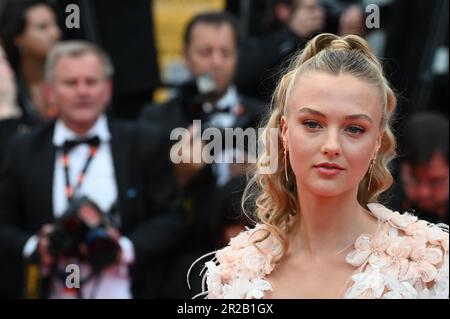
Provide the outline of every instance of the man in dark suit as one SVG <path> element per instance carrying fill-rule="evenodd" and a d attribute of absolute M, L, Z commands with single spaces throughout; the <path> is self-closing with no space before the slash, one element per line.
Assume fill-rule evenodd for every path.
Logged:
<path fill-rule="evenodd" d="M 258 100 L 250 98 L 239 93 L 233 83 L 236 69 L 238 54 L 238 32 L 235 18 L 231 14 L 220 12 L 198 14 L 188 23 L 184 35 L 183 57 L 187 70 L 191 76 L 191 80 L 182 85 L 176 97 L 161 105 L 148 105 L 141 114 L 142 120 L 155 124 L 169 133 L 176 127 L 189 127 L 194 119 L 208 120 L 213 127 L 238 127 L 243 128 L 256 126 L 266 110 L 265 104 Z M 203 89 L 205 85 L 211 87 Z"/>
<path fill-rule="evenodd" d="M 75 291 L 75 296 L 86 298 L 146 298 L 163 297 L 164 275 L 172 248 L 177 244 L 183 226 L 178 207 L 178 193 L 169 159 L 169 153 L 165 141 L 155 129 L 109 121 L 103 113 L 111 98 L 111 78 L 113 71 L 109 58 L 101 49 L 89 43 L 77 41 L 59 43 L 52 51 L 46 64 L 47 97 L 58 108 L 59 116 L 57 121 L 35 131 L 16 138 L 11 142 L 0 177 L 0 253 L 4 256 L 1 261 L 9 272 L 1 274 L 10 280 L 11 293 L 19 293 L 24 285 L 22 278 L 25 261 L 37 255 L 42 275 L 53 274 L 54 268 L 64 269 L 65 264 L 74 260 L 74 256 L 54 255 L 55 220 L 59 219 L 83 196 L 87 196 L 94 207 L 104 212 L 109 223 L 105 223 L 106 237 L 117 250 L 114 260 L 96 273 L 92 272 L 95 267 L 84 259 L 86 252 L 87 241 L 82 242 L 75 262 L 79 263 L 81 272 L 81 288 Z M 51 276 L 46 297 L 65 298 L 67 293 L 74 293 L 56 276 Z M 87 273 L 94 273 L 94 280 L 82 281 Z M 87 224 L 95 221 L 87 210 Z"/>
<path fill-rule="evenodd" d="M 213 12 L 196 15 L 188 24 L 185 31 L 183 55 L 186 66 L 193 79 L 180 87 L 179 95 L 163 105 L 150 105 L 144 109 L 141 117 L 143 121 L 159 127 L 164 131 L 168 139 L 174 128 L 185 128 L 195 135 L 197 133 L 193 120 L 202 120 L 201 132 L 206 127 L 222 130 L 222 137 L 225 129 L 239 128 L 243 130 L 257 127 L 267 107 L 260 101 L 246 97 L 238 93 L 233 83 L 237 60 L 237 46 L 238 36 L 235 18 L 229 14 L 221 12 Z M 216 238 L 223 238 L 222 234 L 228 233 L 228 223 L 235 229 L 234 224 L 238 224 L 237 229 L 242 230 L 241 222 L 232 216 L 222 216 L 225 207 L 213 207 L 214 203 L 219 203 L 218 198 L 228 198 L 235 194 L 241 193 L 242 183 L 236 183 L 235 179 L 245 179 L 246 163 L 239 165 L 235 159 L 227 158 L 233 162 L 218 163 L 218 160 L 209 165 L 203 161 L 199 163 L 181 163 L 176 165 L 175 172 L 178 183 L 183 191 L 183 203 L 189 224 L 189 235 L 183 247 L 183 253 L 176 264 L 175 275 L 171 295 L 175 297 L 190 297 L 199 291 L 197 283 L 193 282 L 197 277 L 194 269 L 192 278 L 194 289 L 189 292 L 184 284 L 179 286 L 181 279 L 186 277 L 186 272 L 193 261 L 202 254 L 218 248 L 222 241 L 218 242 Z M 245 153 L 248 149 L 224 148 L 218 156 L 234 156 L 232 151 Z M 194 136 L 195 143 L 202 143 L 197 136 Z M 230 207 L 230 203 L 220 200 L 223 205 Z"/>

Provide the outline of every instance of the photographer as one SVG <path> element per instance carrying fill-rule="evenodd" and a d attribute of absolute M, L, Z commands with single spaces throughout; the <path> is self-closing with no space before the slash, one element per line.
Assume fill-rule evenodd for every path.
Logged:
<path fill-rule="evenodd" d="M 142 121 L 158 127 L 165 133 L 168 139 L 173 128 L 188 128 L 192 131 L 193 120 L 202 120 L 202 130 L 207 127 L 224 128 L 245 128 L 257 126 L 266 108 L 261 101 L 249 98 L 239 94 L 233 83 L 237 61 L 237 49 L 238 35 L 235 17 L 227 13 L 217 12 L 198 14 L 187 25 L 184 36 L 184 46 L 183 55 L 186 67 L 192 76 L 191 80 L 180 86 L 178 96 L 162 105 L 148 105 L 141 114 Z M 196 165 L 193 171 L 191 167 L 176 167 L 177 179 L 181 187 L 185 187 L 197 175 L 190 172 L 199 173 L 204 169 L 206 165 Z"/>
<path fill-rule="evenodd" d="M 158 127 L 165 132 L 168 140 L 173 129 L 178 128 L 188 129 L 190 137 L 183 140 L 193 149 L 206 143 L 200 137 L 206 128 L 216 128 L 222 131 L 227 128 L 243 128 L 256 127 L 265 109 L 264 103 L 240 95 L 233 83 L 237 60 L 237 45 L 238 37 L 235 19 L 230 14 L 219 12 L 196 15 L 187 25 L 184 36 L 184 48 L 183 53 L 186 66 L 192 75 L 192 80 L 180 87 L 178 96 L 163 105 L 149 105 L 142 111 L 142 120 Z M 234 189 L 226 186 L 230 183 L 242 185 L 233 181 L 235 179 L 245 179 L 246 164 L 226 163 L 216 163 L 208 164 L 204 162 L 196 163 L 192 162 L 176 164 L 175 170 L 178 183 L 183 190 L 183 203 L 189 224 L 189 235 L 182 250 L 183 254 L 178 259 L 171 296 L 183 298 L 193 296 L 197 290 L 186 291 L 186 273 L 192 262 L 203 253 L 208 252 L 220 245 L 217 241 L 218 234 L 230 233 L 227 229 L 235 229 L 235 224 L 242 227 L 240 220 L 218 215 L 227 210 L 214 205 L 219 202 L 229 207 L 231 203 L 218 199 L 227 198 L 222 192 L 239 197 L 240 188 Z M 231 158 L 233 149 L 222 149 L 220 156 Z M 193 124 L 193 120 L 201 120 L 202 126 L 199 130 Z"/>
<path fill-rule="evenodd" d="M 406 119 L 399 135 L 399 176 L 395 180 L 390 198 L 390 205 L 399 211 L 411 211 L 420 218 L 433 223 L 449 223 L 449 213 L 448 209 L 449 195 L 449 122 L 447 117 L 439 113 L 427 111 L 415 113 Z"/>
<path fill-rule="evenodd" d="M 178 193 L 168 156 L 168 146 L 156 130 L 109 120 L 103 115 L 111 96 L 111 80 L 113 69 L 109 57 L 97 46 L 81 41 L 72 41 L 59 44 L 52 50 L 46 63 L 47 97 L 58 109 L 59 118 L 53 123 L 12 140 L 0 176 L 0 250 L 11 264 L 3 275 L 13 279 L 16 296 L 35 297 L 64 298 L 68 288 L 64 276 L 65 266 L 74 263 L 80 266 L 80 290 L 70 291 L 73 297 L 90 298 L 127 298 L 160 297 L 171 249 L 177 244 L 182 228 L 181 217 L 178 213 Z M 39 268 L 37 279 L 35 270 L 36 264 Z M 21 276 L 25 273 L 25 283 Z"/>

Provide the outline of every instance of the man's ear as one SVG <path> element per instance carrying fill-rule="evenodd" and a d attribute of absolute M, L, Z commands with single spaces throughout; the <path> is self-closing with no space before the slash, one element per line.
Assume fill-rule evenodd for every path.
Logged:
<path fill-rule="evenodd" d="M 55 97 L 54 88 L 53 84 L 49 83 L 50 82 L 45 82 L 43 86 L 43 90 L 44 96 L 48 105 L 54 106 L 56 105 L 56 101 Z"/>
<path fill-rule="evenodd" d="M 46 81 L 43 85 L 43 91 L 44 99 L 48 106 L 47 111 L 47 116 L 52 119 L 53 119 L 58 117 L 59 110 L 58 106 L 56 102 L 56 98 L 55 89 L 53 84 Z"/>
<path fill-rule="evenodd" d="M 106 90 L 105 105 L 109 105 L 112 99 L 113 85 L 113 83 L 111 79 L 107 79 L 109 80 L 106 80 Z"/>
<path fill-rule="evenodd" d="M 188 47 L 186 46 L 185 46 L 182 51 L 182 60 L 185 66 L 189 69 L 190 60 L 189 57 Z"/>

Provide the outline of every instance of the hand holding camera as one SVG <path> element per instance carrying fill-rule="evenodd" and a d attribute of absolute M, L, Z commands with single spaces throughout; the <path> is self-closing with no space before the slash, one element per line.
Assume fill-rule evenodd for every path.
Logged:
<path fill-rule="evenodd" d="M 96 274 L 105 268 L 118 262 L 120 257 L 120 247 L 118 241 L 120 237 L 120 232 L 111 223 L 107 217 L 94 202 L 85 197 L 77 199 L 74 199 L 68 210 L 52 225 L 46 225 L 42 228 L 40 236 L 39 250 L 42 264 L 51 264 L 61 257 L 75 257 L 82 261 L 87 262 Z"/>

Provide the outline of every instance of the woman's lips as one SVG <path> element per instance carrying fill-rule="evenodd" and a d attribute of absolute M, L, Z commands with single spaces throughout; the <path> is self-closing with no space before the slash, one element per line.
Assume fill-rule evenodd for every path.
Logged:
<path fill-rule="evenodd" d="M 324 164 L 320 164 L 315 166 L 314 166 L 321 175 L 329 177 L 334 176 L 338 174 L 342 171 L 344 170 L 344 169 L 337 165 Z"/>
<path fill-rule="evenodd" d="M 343 170 L 335 168 L 320 167 L 316 167 L 318 171 L 321 175 L 328 176 L 334 176 L 338 174 Z"/>

